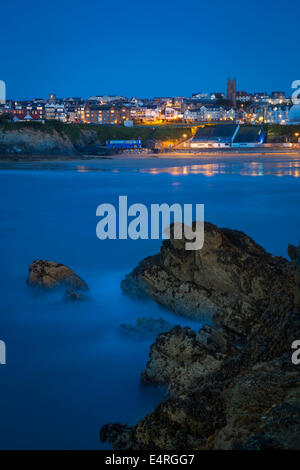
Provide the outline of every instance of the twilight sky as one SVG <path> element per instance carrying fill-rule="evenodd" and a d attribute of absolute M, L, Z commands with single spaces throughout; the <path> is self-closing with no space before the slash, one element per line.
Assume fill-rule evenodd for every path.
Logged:
<path fill-rule="evenodd" d="M 47 97 L 50 91 L 60 96 L 81 96 L 85 98 L 97 94 L 117 94 L 142 97 L 183 95 L 188 96 L 199 91 L 225 91 L 227 76 L 236 76 L 238 90 L 263 91 L 283 90 L 290 94 L 292 81 L 300 78 L 299 53 L 299 30 L 300 0 L 217 0 L 211 1 L 191 0 L 187 2 L 175 0 L 113 0 L 109 1 L 91 0 L 53 0 L 45 2 L 38 0 L 16 0 L 1 3 L 1 35 L 0 78 L 7 83 L 7 98 L 24 99 L 34 97 Z"/>

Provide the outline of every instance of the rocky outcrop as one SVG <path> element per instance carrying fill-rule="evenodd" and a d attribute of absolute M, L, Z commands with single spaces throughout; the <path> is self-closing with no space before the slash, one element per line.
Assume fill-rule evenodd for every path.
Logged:
<path fill-rule="evenodd" d="M 172 239 L 164 241 L 159 255 L 147 258 L 138 265 L 121 283 L 122 290 L 129 295 L 136 296 L 146 295 L 181 315 L 198 319 L 210 318 L 214 324 L 232 334 L 235 339 L 243 340 L 247 337 L 257 320 L 279 295 L 283 306 L 290 305 L 291 286 L 294 282 L 292 266 L 286 259 L 272 256 L 245 234 L 238 231 L 227 229 L 220 229 L 211 223 L 205 223 L 205 239 L 203 249 L 194 251 L 185 251 L 185 240 L 176 240 Z"/>
<path fill-rule="evenodd" d="M 150 351 L 150 359 L 142 375 L 142 381 L 147 383 L 166 384 L 170 393 L 169 397 L 135 426 L 122 428 L 119 424 L 107 424 L 102 430 L 101 439 L 110 441 L 115 449 L 175 450 L 246 449 L 300 449 L 300 368 L 291 361 L 291 346 L 293 341 L 300 338 L 300 312 L 296 299 L 297 263 L 292 264 L 285 259 L 272 256 L 243 233 L 206 224 L 204 247 L 200 252 L 185 252 L 180 240 L 171 240 L 164 242 L 161 253 L 145 260 L 126 278 L 122 285 L 123 290 L 132 295 L 146 295 L 182 314 L 199 318 L 209 315 L 214 326 L 204 325 L 197 334 L 189 328 L 176 327 L 158 336 Z M 295 249 L 288 248 L 292 259 L 296 260 Z M 180 286 L 184 286 L 179 294 Z"/>
<path fill-rule="evenodd" d="M 224 361 L 231 355 L 237 354 L 238 350 L 222 333 L 206 324 L 197 334 L 189 328 L 182 328 L 177 326 L 167 333 L 159 335 L 155 343 L 151 346 L 150 355 L 150 359 L 141 377 L 142 382 L 147 382 L 159 384 L 167 384 L 169 392 L 173 394 L 181 393 L 190 388 L 198 382 L 200 378 L 204 378 L 214 371 L 222 367 Z"/>
<path fill-rule="evenodd" d="M 105 141 L 101 141 L 96 130 L 91 129 L 78 125 L 71 125 L 54 122 L 45 124 L 37 123 L 31 123 L 30 126 L 23 123 L 12 125 L 8 128 L 4 128 L 0 126 L 0 156 L 17 157 L 43 157 L 51 156 L 52 158 L 60 156 L 75 158 L 79 158 L 85 155 L 105 155 L 110 152 L 105 148 Z"/>
<path fill-rule="evenodd" d="M 288 253 L 295 266 L 295 292 L 294 294 L 295 306 L 300 309 L 300 242 L 298 246 L 298 247 L 291 245 L 288 246 Z"/>
<path fill-rule="evenodd" d="M 300 449 L 300 373 L 296 367 L 292 365 L 289 354 L 271 361 L 260 363 L 253 367 L 246 373 L 235 378 L 224 393 L 226 426 L 220 430 L 210 442 L 210 447 L 226 450 L 234 448 L 249 448 Z"/>
<path fill-rule="evenodd" d="M 141 317 L 136 320 L 136 325 L 124 324 L 120 324 L 119 331 L 124 334 L 132 336 L 141 337 L 152 336 L 156 336 L 161 333 L 166 332 L 173 328 L 173 325 L 161 318 L 156 319 L 149 317 Z"/>
<path fill-rule="evenodd" d="M 54 129 L 50 132 L 46 132 L 38 129 L 39 123 L 36 129 L 30 128 L 24 128 L 6 131 L 0 130 L 0 155 L 58 155 L 75 156 L 80 154 L 67 135 L 61 134 Z"/>
<path fill-rule="evenodd" d="M 102 428 L 101 439 L 110 441 L 115 449 L 121 449 L 118 444 L 123 443 L 123 449 L 158 450 L 191 450 L 268 449 L 300 449 L 299 429 L 300 417 L 300 373 L 296 366 L 293 366 L 288 354 L 275 360 L 258 364 L 248 370 L 243 369 L 238 360 L 225 362 L 221 369 L 200 379 L 197 385 L 169 398 L 132 428 L 121 429 L 119 424 L 109 424 Z"/>
<path fill-rule="evenodd" d="M 81 279 L 72 269 L 62 264 L 56 262 L 44 260 L 35 260 L 29 267 L 29 273 L 27 281 L 30 285 L 34 286 L 38 286 L 48 288 L 52 288 L 57 287 L 61 285 L 66 285 L 70 287 L 75 289 L 84 290 L 88 289 L 86 282 Z"/>

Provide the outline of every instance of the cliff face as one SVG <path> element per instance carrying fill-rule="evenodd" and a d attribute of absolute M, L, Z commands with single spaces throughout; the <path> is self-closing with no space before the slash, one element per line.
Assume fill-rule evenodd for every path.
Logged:
<path fill-rule="evenodd" d="M 68 137 L 60 134 L 54 129 L 52 133 L 28 128 L 13 130 L 0 130 L 0 154 L 5 155 L 76 155 L 79 153 L 74 146 Z"/>
<path fill-rule="evenodd" d="M 203 315 L 209 316 L 215 327 L 205 325 L 197 333 L 188 328 L 177 327 L 158 336 L 150 351 L 150 358 L 141 376 L 142 382 L 168 385 L 169 397 L 134 427 L 112 423 L 103 426 L 100 434 L 102 441 L 109 440 L 116 449 L 180 450 L 199 449 L 300 449 L 300 368 L 291 361 L 291 346 L 293 341 L 300 338 L 300 312 L 294 295 L 296 266 L 284 259 L 272 256 L 245 234 L 205 223 L 204 248 L 197 252 L 184 251 L 184 241 L 170 240 L 164 242 L 160 254 L 143 261 L 122 283 L 123 291 L 133 295 L 149 295 L 158 302 L 171 308 L 178 313 L 199 318 Z"/>
<path fill-rule="evenodd" d="M 98 139 L 96 131 L 86 129 L 78 130 L 76 137 L 72 139 L 65 131 L 59 131 L 54 128 L 49 129 L 41 127 L 41 124 L 37 124 L 35 129 L 34 124 L 30 127 L 4 129 L 0 127 L 0 155 L 14 156 L 31 155 L 35 156 L 39 155 L 43 156 L 52 155 L 72 156 L 75 157 L 84 154 L 90 154 L 101 155 L 105 153 L 104 145 Z"/>

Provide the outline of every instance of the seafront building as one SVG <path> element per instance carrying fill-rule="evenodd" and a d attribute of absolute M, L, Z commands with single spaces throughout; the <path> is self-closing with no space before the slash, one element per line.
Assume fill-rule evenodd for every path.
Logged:
<path fill-rule="evenodd" d="M 198 128 L 196 133 L 190 143 L 190 148 L 194 149 L 203 148 L 214 148 L 245 147 L 258 147 L 265 143 L 266 139 L 266 134 L 261 126 L 254 126 L 234 124 L 227 124 L 219 125 L 221 124 L 213 126 L 206 126 Z"/>

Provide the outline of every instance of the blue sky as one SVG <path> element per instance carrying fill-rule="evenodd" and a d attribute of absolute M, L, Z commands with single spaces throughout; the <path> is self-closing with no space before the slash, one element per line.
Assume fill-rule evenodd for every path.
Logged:
<path fill-rule="evenodd" d="M 6 81 L 8 98 L 22 99 L 33 97 L 46 97 L 51 91 L 60 96 L 79 96 L 86 97 L 96 94 L 118 94 L 143 97 L 184 95 L 188 96 L 197 91 L 225 91 L 227 76 L 236 76 L 238 90 L 257 91 L 283 90 L 289 93 L 292 81 L 300 78 L 299 55 L 299 30 L 300 2 L 295 0 L 266 0 L 190 1 L 167 0 L 139 1 L 55 0 L 44 2 L 33 0 L 16 0 L 1 4 L 1 45 L 0 78 Z"/>

